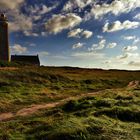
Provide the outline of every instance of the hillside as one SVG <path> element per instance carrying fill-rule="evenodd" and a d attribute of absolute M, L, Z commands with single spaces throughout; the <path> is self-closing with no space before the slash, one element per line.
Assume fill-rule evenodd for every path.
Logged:
<path fill-rule="evenodd" d="M 140 88 L 139 84 L 140 78 L 140 71 L 128 71 L 112 70 L 90 69 L 85 69 L 66 67 L 24 67 L 10 68 L 0 68 L 0 140 L 29 140 L 33 139 L 50 140 L 91 140 L 136 140 L 140 139 Z M 138 81 L 135 83 L 130 81 Z"/>

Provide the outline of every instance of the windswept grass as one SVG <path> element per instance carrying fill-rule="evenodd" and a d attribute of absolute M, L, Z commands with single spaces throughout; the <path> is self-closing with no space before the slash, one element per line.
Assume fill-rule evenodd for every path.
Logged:
<path fill-rule="evenodd" d="M 21 115 L 6 121 L 0 122 L 0 140 L 75 140 L 140 140 L 140 91 L 139 87 L 135 88 L 127 88 L 128 82 L 135 80 L 140 80 L 140 71 L 121 71 L 113 70 L 107 71 L 96 69 L 85 69 L 65 67 L 60 68 L 54 67 L 19 67 L 15 69 L 0 69 L 0 113 L 9 112 L 14 113 L 21 109 L 34 104 L 43 104 L 59 102 L 61 100 L 73 96 L 74 98 L 68 101 L 67 100 L 55 108 L 49 109 L 41 109 L 31 115 L 22 117 Z M 95 94 L 86 94 L 90 92 L 95 92 Z"/>

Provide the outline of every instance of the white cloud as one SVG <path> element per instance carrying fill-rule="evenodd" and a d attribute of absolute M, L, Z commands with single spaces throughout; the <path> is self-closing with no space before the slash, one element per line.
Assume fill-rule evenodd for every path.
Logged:
<path fill-rule="evenodd" d="M 89 51 L 102 50 L 104 47 L 105 49 L 106 41 L 107 40 L 104 39 L 100 40 L 101 41 L 97 44 L 93 44 L 91 48 L 88 48 L 88 52 Z"/>
<path fill-rule="evenodd" d="M 138 50 L 138 47 L 136 46 L 126 46 L 128 47 L 124 47 L 123 50 L 123 51 L 127 52 L 134 51 Z"/>
<path fill-rule="evenodd" d="M 123 36 L 121 37 L 125 40 L 132 40 L 133 41 L 133 45 L 134 45 L 140 42 L 140 38 L 139 38 L 135 36 Z"/>
<path fill-rule="evenodd" d="M 99 35 L 96 37 L 99 39 L 103 39 L 103 36 Z"/>
<path fill-rule="evenodd" d="M 15 1 L 7 0 L 0 0 L 0 9 L 15 9 L 19 8 L 19 6 L 25 1 L 23 0 L 13 0 Z"/>
<path fill-rule="evenodd" d="M 133 43 L 134 44 L 136 44 L 140 42 L 140 38 L 136 38 Z"/>
<path fill-rule="evenodd" d="M 92 1 L 94 0 L 69 0 L 64 6 L 63 11 L 72 11 L 77 8 L 80 8 L 81 9 L 94 2 Z"/>
<path fill-rule="evenodd" d="M 34 47 L 37 45 L 34 43 L 30 43 L 29 46 Z"/>
<path fill-rule="evenodd" d="M 137 53 L 125 53 L 122 55 L 117 56 L 117 59 L 123 59 L 132 58 L 130 59 L 134 58 L 138 58 L 139 56 L 139 54 Z"/>
<path fill-rule="evenodd" d="M 136 36 L 123 36 L 123 39 L 126 40 L 132 40 L 136 39 Z"/>
<path fill-rule="evenodd" d="M 39 55 L 42 56 L 48 56 L 49 54 L 49 52 L 45 51 L 39 52 Z"/>
<path fill-rule="evenodd" d="M 136 22 L 127 20 L 122 23 L 120 21 L 116 21 L 113 23 L 109 24 L 108 22 L 104 25 L 103 30 L 103 32 L 113 32 L 121 30 L 125 29 L 123 30 L 125 30 L 138 28 L 140 25 L 140 23 L 138 22 Z"/>
<path fill-rule="evenodd" d="M 99 42 L 98 48 L 96 49 L 103 49 L 105 47 L 106 41 L 107 40 L 103 39 Z"/>
<path fill-rule="evenodd" d="M 24 31 L 28 30 L 32 30 L 33 24 L 32 18 L 30 17 L 28 17 L 21 13 L 17 10 L 15 10 L 11 12 L 8 12 L 8 15 L 13 18 L 13 21 L 10 21 L 9 24 L 9 28 L 10 32 Z"/>
<path fill-rule="evenodd" d="M 42 11 L 41 9 L 40 14 L 44 14 L 49 12 L 54 8 L 52 7 L 47 7 L 46 5 L 42 5 Z"/>
<path fill-rule="evenodd" d="M 16 53 L 20 54 L 25 53 L 27 52 L 27 48 L 25 47 L 23 47 L 19 44 L 15 44 L 15 45 L 11 47 L 11 49 L 12 53 Z"/>
<path fill-rule="evenodd" d="M 58 6 L 58 3 L 54 4 L 53 6 L 49 7 L 43 4 L 35 5 L 34 7 L 32 6 L 27 9 L 26 7 L 27 12 L 28 11 L 33 15 L 40 16 L 49 12 L 50 12 Z"/>
<path fill-rule="evenodd" d="M 108 48 L 115 48 L 117 45 L 117 43 L 113 42 L 114 43 L 109 43 L 108 46 Z"/>
<path fill-rule="evenodd" d="M 125 59 L 129 57 L 129 55 L 128 54 L 125 54 L 117 56 L 117 59 Z"/>
<path fill-rule="evenodd" d="M 94 59 L 102 59 L 106 56 L 105 55 L 104 53 L 90 52 L 77 52 L 73 54 L 72 53 L 72 57 L 85 58 L 91 59 L 89 58 Z"/>
<path fill-rule="evenodd" d="M 140 13 L 138 13 L 134 18 L 134 19 L 139 20 L 140 20 Z"/>
<path fill-rule="evenodd" d="M 86 38 L 90 38 L 93 34 L 91 31 L 85 30 L 78 28 L 73 30 L 72 30 L 68 33 L 68 37 L 72 37 L 79 38 L 83 37 Z"/>
<path fill-rule="evenodd" d="M 138 67 L 140 67 L 140 61 L 130 61 L 128 64 L 128 65 Z"/>
<path fill-rule="evenodd" d="M 82 35 L 86 38 L 90 38 L 93 34 L 93 32 L 86 30 L 82 32 Z"/>
<path fill-rule="evenodd" d="M 100 4 L 94 4 L 92 9 L 91 11 L 91 15 L 95 15 L 93 16 L 97 19 L 101 18 L 105 15 L 109 13 L 111 13 L 115 15 L 118 15 L 122 13 L 126 13 L 130 12 L 130 11 L 135 9 L 139 7 L 140 7 L 140 1 L 138 0 L 116 0 L 112 1 L 112 3 L 108 4 L 106 4 L 98 5 Z"/>
<path fill-rule="evenodd" d="M 81 32 L 83 32 L 83 29 L 78 28 L 73 30 L 72 30 L 68 33 L 68 37 L 72 37 L 79 38 L 81 37 Z"/>
<path fill-rule="evenodd" d="M 111 62 L 111 60 L 108 60 L 104 61 L 104 64 L 110 64 Z"/>
<path fill-rule="evenodd" d="M 106 44 L 106 40 L 105 39 L 101 39 L 99 43 L 97 44 L 93 44 L 91 48 L 88 48 L 89 51 L 101 50 L 105 48 L 106 45 L 107 47 L 108 48 L 114 48 L 118 45 L 117 44 L 116 42 L 111 42 L 113 43 Z"/>
<path fill-rule="evenodd" d="M 31 31 L 25 31 L 23 32 L 25 36 L 31 36 L 38 37 L 39 35 L 38 34 Z"/>
<path fill-rule="evenodd" d="M 47 32 L 41 32 L 41 36 L 47 36 Z"/>
<path fill-rule="evenodd" d="M 76 49 L 81 48 L 84 46 L 84 43 L 79 43 L 81 42 L 78 43 L 73 45 L 72 48 L 72 49 Z"/>
<path fill-rule="evenodd" d="M 45 25 L 47 31 L 50 33 L 56 34 L 66 29 L 70 29 L 81 23 L 82 21 L 81 17 L 80 17 L 73 13 L 69 13 L 69 14 L 64 15 L 58 14 L 60 15 L 52 15 L 54 16 L 50 19 L 48 21 Z"/>

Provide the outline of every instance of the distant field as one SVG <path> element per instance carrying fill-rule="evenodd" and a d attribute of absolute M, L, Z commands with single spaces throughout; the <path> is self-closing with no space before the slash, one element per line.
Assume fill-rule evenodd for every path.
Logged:
<path fill-rule="evenodd" d="M 140 81 L 140 71 L 128 71 L 112 70 L 90 69 L 85 69 L 66 67 L 22 67 L 12 68 L 0 68 L 0 140 L 72 140 L 140 140 L 140 87 L 128 87 L 128 84 L 132 81 Z"/>

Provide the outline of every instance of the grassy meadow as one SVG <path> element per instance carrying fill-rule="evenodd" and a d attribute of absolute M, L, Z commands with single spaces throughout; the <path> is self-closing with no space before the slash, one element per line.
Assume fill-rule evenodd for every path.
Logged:
<path fill-rule="evenodd" d="M 112 70 L 90 69 L 85 69 L 66 67 L 29 67 L 0 68 L 0 140 L 140 140 L 140 87 L 128 87 L 129 82 L 136 80 L 140 82 L 140 71 L 128 71 Z"/>

